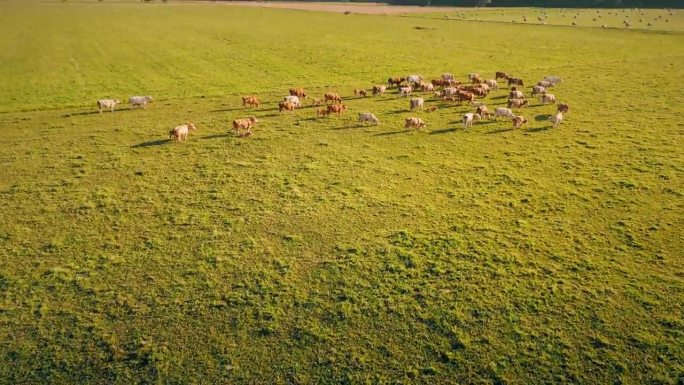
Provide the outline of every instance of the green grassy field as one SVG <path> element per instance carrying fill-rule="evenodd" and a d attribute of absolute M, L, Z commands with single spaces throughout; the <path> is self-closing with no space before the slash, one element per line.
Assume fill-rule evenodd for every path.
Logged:
<path fill-rule="evenodd" d="M 469 384 L 680 384 L 684 381 L 683 122 L 684 35 L 678 33 L 516 24 L 225 7 L 212 4 L 72 3 L 33 3 L 0 2 L 0 132 L 0 384 L 338 384 L 342 383 Z M 467 73 L 478 72 L 487 78 L 502 70 L 523 78 L 530 85 L 548 74 L 565 79 L 552 93 L 572 107 L 561 127 L 552 130 L 547 118 L 556 109 L 532 99 L 530 107 L 519 111 L 531 121 L 524 129 L 511 130 L 510 122 L 483 121 L 464 131 L 459 118 L 473 107 L 445 105 L 429 98 L 426 105 L 441 107 L 433 113 L 411 111 L 395 90 L 380 98 L 352 98 L 352 90 L 385 81 L 387 77 L 416 73 L 432 78 L 448 70 L 464 81 Z M 311 106 L 279 116 L 275 103 L 293 86 L 304 87 L 316 98 L 330 90 L 341 93 L 351 110 L 342 116 L 316 119 Z M 143 94 L 157 98 L 149 109 L 97 114 L 96 99 Z M 261 121 L 250 139 L 237 138 L 228 129 L 231 120 L 253 114 Z M 199 126 L 186 143 L 170 143 L 166 132 L 189 119 Z M 256 111 L 242 110 L 239 95 L 258 94 L 266 103 Z M 417 132 L 404 132 L 403 119 L 419 115 L 429 126 Z M 358 127 L 356 113 L 374 111 L 382 125 Z M 485 99 L 491 109 L 506 104 L 505 89 Z"/>

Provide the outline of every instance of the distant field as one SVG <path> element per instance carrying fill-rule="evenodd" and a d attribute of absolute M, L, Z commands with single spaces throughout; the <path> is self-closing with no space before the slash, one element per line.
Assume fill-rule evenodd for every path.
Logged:
<path fill-rule="evenodd" d="M 684 379 L 684 178 L 683 125 L 684 37 L 682 33 L 449 20 L 438 14 L 425 18 L 234 7 L 211 4 L 112 3 L 0 2 L 0 131 L 0 384 L 360 384 L 681 384 Z M 572 107 L 561 127 L 552 130 L 547 117 L 556 109 L 530 98 L 531 107 L 519 110 L 531 123 L 514 131 L 509 121 L 483 121 L 464 131 L 459 119 L 473 107 L 449 105 L 424 95 L 437 112 L 411 112 L 394 89 L 382 97 L 354 98 L 352 91 L 386 81 L 387 77 L 419 72 L 430 79 L 451 71 L 463 82 L 472 71 L 489 78 L 502 69 L 525 80 L 528 87 L 547 74 L 565 79 L 552 93 Z M 292 86 L 305 87 L 315 98 L 330 90 L 341 93 L 350 112 L 317 120 L 309 102 L 294 115 L 279 114 L 275 105 Z M 137 94 L 156 97 L 149 109 L 96 113 L 95 100 L 107 97 L 124 99 Z M 228 130 L 231 120 L 253 114 L 261 121 L 250 139 L 237 138 Z M 199 127 L 184 144 L 170 143 L 167 131 L 189 119 Z M 257 111 L 242 110 L 239 95 L 256 94 L 266 102 Z M 417 132 L 404 132 L 403 119 L 419 115 L 429 126 Z M 382 125 L 359 127 L 355 114 L 374 111 Z M 485 98 L 491 109 L 506 104 L 506 89 Z M 672 18 L 672 31 L 682 30 L 682 18 Z"/>

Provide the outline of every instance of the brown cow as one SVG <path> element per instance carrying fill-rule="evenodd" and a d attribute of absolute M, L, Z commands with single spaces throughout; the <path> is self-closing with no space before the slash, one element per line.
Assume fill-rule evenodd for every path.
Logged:
<path fill-rule="evenodd" d="M 342 112 L 343 112 L 347 110 L 347 108 L 344 104 L 340 104 L 338 105 L 334 104 L 329 106 L 328 105 L 327 110 L 328 114 L 333 113 L 337 113 L 339 117 L 340 116 Z"/>
<path fill-rule="evenodd" d="M 509 79 L 510 77 L 507 73 L 503 72 L 496 72 L 495 80 L 497 80 L 501 78 L 504 79 Z"/>
<path fill-rule="evenodd" d="M 242 96 L 242 100 L 243 108 L 246 107 L 254 107 L 259 108 L 260 103 L 261 103 L 259 99 L 255 96 Z"/>
<path fill-rule="evenodd" d="M 307 97 L 307 96 L 303 88 L 292 88 L 289 90 L 289 94 L 292 96 L 297 96 L 297 97 L 306 99 Z"/>
<path fill-rule="evenodd" d="M 475 100 L 475 96 L 473 93 L 462 91 L 458 91 L 457 95 L 457 101 L 458 101 L 457 105 L 462 105 L 460 104 L 464 101 L 472 102 Z"/>
<path fill-rule="evenodd" d="M 328 109 L 318 109 L 316 112 L 316 114 L 317 118 L 323 116 L 328 116 L 329 114 L 329 113 Z"/>
<path fill-rule="evenodd" d="M 281 113 L 284 111 L 282 110 L 291 111 L 294 116 L 295 108 L 296 110 L 296 105 L 293 103 L 289 101 L 282 101 L 280 102 L 279 103 L 279 112 Z"/>
<path fill-rule="evenodd" d="M 324 97 L 327 105 L 328 101 L 335 103 L 335 102 L 342 103 L 341 97 L 336 93 L 330 92 L 329 92 L 324 95 Z"/>
<path fill-rule="evenodd" d="M 480 116 L 488 118 L 490 117 L 490 113 L 488 110 L 487 106 L 483 105 L 480 106 L 476 108 L 476 114 L 480 115 Z"/>
<path fill-rule="evenodd" d="M 319 106 L 323 104 L 323 99 L 319 98 L 313 98 L 312 101 L 312 106 Z"/>
<path fill-rule="evenodd" d="M 523 116 L 516 116 L 512 118 L 513 126 L 514 130 L 516 128 L 519 128 L 524 124 L 528 123 L 528 119 Z"/>
<path fill-rule="evenodd" d="M 528 105 L 528 101 L 524 99 L 509 99 L 508 104 L 508 108 L 520 108 L 524 107 Z"/>
<path fill-rule="evenodd" d="M 400 85 L 407 79 L 403 77 L 392 77 L 388 79 L 387 84 L 390 88 L 393 85 L 399 86 Z"/>
<path fill-rule="evenodd" d="M 509 86 L 513 84 L 514 85 L 524 86 L 523 80 L 519 78 L 508 78 L 508 84 Z"/>
<path fill-rule="evenodd" d="M 354 92 L 355 96 L 360 97 L 358 96 L 365 98 L 367 93 L 365 92 L 367 91 L 363 90 L 354 89 Z"/>
<path fill-rule="evenodd" d="M 237 119 L 232 122 L 233 128 L 236 133 L 239 134 L 242 129 L 250 130 L 251 128 L 255 126 L 255 124 L 259 122 L 256 118 L 252 116 L 247 118 Z"/>
<path fill-rule="evenodd" d="M 560 103 L 557 107 L 557 112 L 568 113 L 569 107 L 569 105 L 567 104 Z"/>

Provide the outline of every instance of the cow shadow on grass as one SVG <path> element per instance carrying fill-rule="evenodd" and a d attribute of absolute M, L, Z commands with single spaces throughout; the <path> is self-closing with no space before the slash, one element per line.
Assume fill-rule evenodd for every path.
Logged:
<path fill-rule="evenodd" d="M 208 111 L 211 113 L 220 112 L 228 112 L 242 110 L 248 110 L 247 108 L 239 107 L 234 107 L 232 108 L 222 108 Z"/>
<path fill-rule="evenodd" d="M 444 134 L 454 132 L 456 132 L 460 130 L 457 128 L 453 128 L 453 127 L 451 128 L 446 128 L 434 130 L 429 132 L 430 135 L 440 134 Z"/>
<path fill-rule="evenodd" d="M 548 125 L 550 126 L 538 127 L 528 128 L 524 131 L 527 132 L 533 133 L 538 132 L 545 131 L 553 127 L 552 125 Z"/>
<path fill-rule="evenodd" d="M 378 133 L 372 135 L 374 136 L 387 136 L 401 134 L 407 133 L 410 131 L 404 130 L 400 131 L 393 131 Z"/>
<path fill-rule="evenodd" d="M 515 130 L 511 127 L 507 127 L 509 128 L 501 128 L 494 130 L 485 132 L 485 134 L 494 134 L 513 131 Z"/>
<path fill-rule="evenodd" d="M 67 118 L 73 116 L 83 116 L 90 115 L 99 114 L 99 111 L 95 110 L 96 111 L 87 111 L 72 113 L 67 113 L 61 116 L 63 118 Z M 112 112 L 108 111 L 106 112 L 110 113 Z"/>
<path fill-rule="evenodd" d="M 539 114 L 541 115 L 536 115 L 534 119 L 538 122 L 541 121 L 549 121 L 550 117 L 549 115 L 545 114 Z"/>
<path fill-rule="evenodd" d="M 222 134 L 215 134 L 206 136 L 199 138 L 204 140 L 207 139 L 215 139 L 222 138 L 235 137 L 236 135 L 232 133 L 226 133 Z"/>
<path fill-rule="evenodd" d="M 351 124 L 349 125 L 343 126 L 331 128 L 331 130 L 345 130 L 349 129 L 365 127 L 363 125 L 359 124 Z"/>
<path fill-rule="evenodd" d="M 169 143 L 173 142 L 172 141 L 171 139 L 157 139 L 159 140 L 155 140 L 141 143 L 131 146 L 131 148 L 142 148 L 156 146 L 163 145 Z"/>

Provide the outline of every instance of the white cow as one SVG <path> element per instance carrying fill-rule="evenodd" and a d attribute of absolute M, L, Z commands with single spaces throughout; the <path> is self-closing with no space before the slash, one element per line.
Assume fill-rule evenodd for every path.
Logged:
<path fill-rule="evenodd" d="M 98 105 L 99 113 L 101 114 L 105 108 L 110 109 L 111 112 L 113 112 L 116 106 L 121 103 L 121 101 L 117 99 L 103 99 L 97 101 L 97 107 Z"/>
<path fill-rule="evenodd" d="M 358 121 L 363 124 L 367 122 L 371 122 L 376 124 L 376 126 L 380 124 L 378 119 L 377 118 L 373 113 L 366 112 L 364 113 L 359 113 L 358 117 Z"/>
<path fill-rule="evenodd" d="M 290 95 L 283 98 L 284 101 L 288 101 L 293 104 L 298 108 L 301 108 L 301 102 L 298 96 Z"/>
<path fill-rule="evenodd" d="M 463 115 L 464 130 L 465 129 L 469 128 L 467 127 L 472 127 L 473 123 L 476 120 L 480 120 L 482 116 L 476 113 L 467 113 Z"/>
<path fill-rule="evenodd" d="M 129 103 L 131 107 L 132 108 L 136 106 L 142 106 L 145 110 L 147 106 L 147 105 L 153 101 L 154 99 L 150 96 L 133 96 L 129 98 Z"/>
<path fill-rule="evenodd" d="M 508 117 L 512 118 L 516 116 L 515 115 L 512 111 L 512 110 L 508 108 L 501 107 L 496 109 L 494 115 L 496 120 L 500 117 Z"/>

